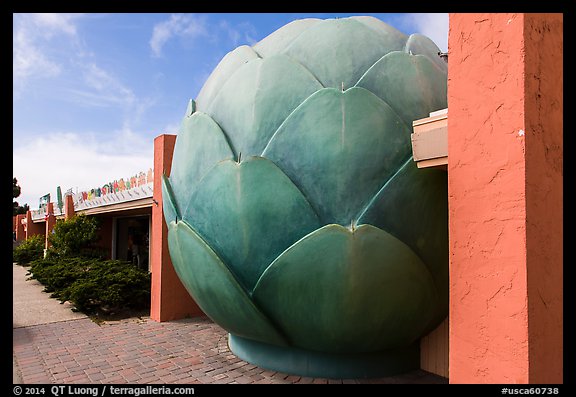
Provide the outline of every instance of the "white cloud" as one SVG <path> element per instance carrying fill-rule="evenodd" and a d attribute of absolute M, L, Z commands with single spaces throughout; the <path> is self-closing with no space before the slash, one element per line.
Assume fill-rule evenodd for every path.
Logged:
<path fill-rule="evenodd" d="M 127 87 L 118 79 L 110 73 L 101 68 L 94 63 L 88 63 L 80 65 L 82 71 L 84 80 L 87 90 L 71 90 L 83 100 L 85 105 L 102 106 L 109 106 L 111 105 L 118 106 L 130 107 L 136 103 L 136 96 L 131 89 Z"/>
<path fill-rule="evenodd" d="M 49 60 L 35 45 L 29 36 L 25 31 L 19 31 L 14 34 L 13 41 L 13 75 L 15 88 L 21 89 L 25 84 L 27 78 L 36 75 L 41 75 L 45 77 L 57 76 L 60 72 L 60 66 L 54 62 Z"/>
<path fill-rule="evenodd" d="M 149 42 L 150 46 L 155 57 L 160 57 L 162 54 L 162 48 L 172 37 L 185 37 L 192 40 L 200 36 L 207 36 L 208 32 L 206 28 L 204 19 L 196 17 L 192 15 L 178 14 L 171 15 L 169 20 L 158 23 L 154 26 L 152 36 Z"/>
<path fill-rule="evenodd" d="M 233 28 L 232 27 L 226 20 L 221 20 L 219 23 L 219 28 L 226 32 L 226 33 L 233 44 L 235 46 L 237 46 L 240 41 L 241 36 L 239 31 Z"/>
<path fill-rule="evenodd" d="M 213 42 L 220 41 L 224 35 L 225 40 L 231 42 L 234 47 L 243 44 L 254 45 L 257 41 L 257 31 L 253 24 L 249 22 L 241 22 L 235 25 L 225 20 L 220 20 L 212 26 L 208 26 L 206 18 L 197 16 L 190 14 L 172 14 L 169 19 L 159 23 L 154 26 L 151 38 L 149 42 L 154 57 L 158 57 L 162 56 L 162 51 L 165 44 L 170 40 L 174 38 L 185 38 L 189 40 L 193 40 L 202 37 Z"/>
<path fill-rule="evenodd" d="M 117 108 L 123 116 L 124 128 L 130 128 L 140 122 L 143 115 L 149 109 L 156 103 L 156 99 L 148 97 L 139 98 L 130 87 L 126 86 L 123 82 L 112 73 L 103 69 L 94 63 L 80 63 L 79 66 L 83 80 L 83 84 L 78 88 L 65 88 L 66 95 L 59 97 L 80 106 L 107 108 L 105 107 Z"/>
<path fill-rule="evenodd" d="M 138 97 L 132 88 L 111 70 L 104 68 L 94 60 L 95 55 L 85 56 L 85 45 L 80 34 L 77 23 L 78 15 L 62 14 L 14 14 L 14 97 L 18 97 L 18 90 L 23 89 L 33 79 L 44 79 L 66 75 L 65 85 L 58 85 L 58 92 L 50 92 L 49 96 L 57 96 L 59 100 L 66 100 L 89 107 L 109 107 L 118 109 L 122 117 L 122 124 L 115 130 L 103 135 L 84 131 L 64 132 L 50 132 L 47 125 L 42 136 L 29 138 L 27 133 L 14 129 L 14 136 L 26 136 L 25 140 L 20 140 L 13 146 L 13 171 L 22 189 L 21 196 L 16 199 L 21 205 L 27 203 L 33 208 L 37 207 L 39 197 L 47 193 L 55 195 L 57 185 L 64 191 L 69 188 L 88 189 L 99 186 L 111 180 L 128 177 L 153 166 L 153 140 L 145 133 L 138 133 L 133 130 L 147 110 L 154 104 L 154 99 Z"/>
<path fill-rule="evenodd" d="M 14 83 L 13 88 L 14 95 L 18 97 L 31 78 L 42 78 L 58 76 L 62 68 L 58 61 L 50 56 L 50 48 L 54 39 L 59 39 L 63 36 L 74 42 L 76 38 L 76 29 L 75 20 L 79 18 L 82 14 L 13 14 L 13 79 Z"/>
<path fill-rule="evenodd" d="M 75 19 L 83 15 L 81 14 L 46 13 L 34 13 L 30 15 L 30 20 L 39 28 L 43 29 L 44 34 L 48 34 L 63 33 L 72 36 L 76 35 L 76 27 L 73 23 Z"/>
<path fill-rule="evenodd" d="M 256 29 L 250 22 L 242 22 L 236 25 L 237 26 L 232 26 L 229 22 L 225 20 L 221 20 L 218 25 L 221 30 L 226 34 L 232 43 L 234 47 L 244 44 L 253 45 L 258 41 L 254 37 L 258 35 Z"/>
<path fill-rule="evenodd" d="M 57 186 L 61 186 L 63 192 L 70 188 L 80 191 L 100 186 L 112 180 L 129 177 L 141 171 L 146 171 L 153 166 L 153 141 L 144 139 L 130 130 L 121 130 L 109 140 L 97 138 L 92 134 L 56 133 L 32 139 L 24 145 L 13 149 L 13 171 L 22 189 L 21 196 L 16 199 L 21 205 L 28 203 L 32 209 L 38 208 L 38 198 L 48 193 L 55 197 Z"/>
<path fill-rule="evenodd" d="M 420 33 L 428 37 L 435 42 L 439 49 L 445 52 L 447 51 L 448 45 L 449 18 L 447 13 L 415 13 L 413 14 L 407 14 L 403 22 L 410 25 L 415 31 L 406 33 Z"/>
<path fill-rule="evenodd" d="M 176 121 L 165 125 L 163 129 L 161 131 L 162 134 L 167 134 L 176 135 L 179 133 L 182 121 Z"/>
<path fill-rule="evenodd" d="M 245 42 L 249 45 L 253 45 L 257 43 L 260 39 L 257 39 L 258 34 L 257 30 L 254 25 L 248 22 L 241 22 L 238 26 L 238 27 L 243 33 L 244 38 Z"/>

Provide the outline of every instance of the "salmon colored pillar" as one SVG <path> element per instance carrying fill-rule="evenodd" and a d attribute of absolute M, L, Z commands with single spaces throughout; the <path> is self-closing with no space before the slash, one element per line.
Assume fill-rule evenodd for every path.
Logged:
<path fill-rule="evenodd" d="M 28 210 L 26 214 L 26 239 L 34 235 L 41 235 L 45 234 L 45 226 L 43 222 L 35 223 L 32 220 L 32 215 L 30 210 Z"/>
<path fill-rule="evenodd" d="M 151 293 L 151 309 L 150 316 L 153 320 L 161 322 L 202 315 L 203 313 L 188 293 L 180 281 L 174 269 L 170 258 L 167 239 L 167 226 L 164 220 L 162 201 L 162 174 L 169 176 L 170 174 L 173 152 L 176 139 L 175 135 L 162 134 L 154 139 L 154 191 L 153 196 L 155 203 L 152 208 L 152 220 L 151 263 L 152 278 Z"/>
<path fill-rule="evenodd" d="M 51 201 L 47 206 L 47 214 L 45 218 L 46 219 L 45 224 L 45 249 L 49 248 L 50 244 L 48 238 L 54 227 L 56 223 L 56 219 L 54 213 L 53 204 Z"/>
<path fill-rule="evenodd" d="M 526 142 L 526 152 L 529 160 L 526 164 L 526 210 L 527 216 L 526 237 L 528 277 L 529 351 L 530 364 L 529 373 L 531 383 L 559 383 L 563 381 L 563 228 L 563 14 L 533 14 L 525 14 L 525 46 L 528 59 L 525 64 L 525 101 L 526 105 L 525 122 L 530 135 Z"/>
<path fill-rule="evenodd" d="M 448 96 L 448 175 L 450 254 L 450 383 L 562 383 L 563 361 L 563 252 L 562 206 L 563 112 L 562 89 L 563 23 L 562 14 L 450 14 Z"/>
<path fill-rule="evenodd" d="M 73 196 L 71 195 L 66 195 L 64 201 L 64 207 L 65 219 L 67 220 L 74 216 L 75 213 L 73 201 Z"/>
<path fill-rule="evenodd" d="M 24 227 L 22 223 L 22 221 L 25 217 L 25 215 L 23 214 L 18 214 L 20 215 L 16 215 L 16 223 L 15 227 L 16 235 L 16 241 L 21 241 L 25 240 L 25 234 Z"/>

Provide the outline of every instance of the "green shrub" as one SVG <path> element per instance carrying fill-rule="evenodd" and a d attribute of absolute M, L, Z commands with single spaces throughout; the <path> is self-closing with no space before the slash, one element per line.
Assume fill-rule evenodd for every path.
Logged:
<path fill-rule="evenodd" d="M 98 223 L 96 218 L 78 215 L 64 221 L 58 221 L 48 238 L 52 246 L 48 249 L 46 257 L 32 261 L 30 270 L 31 278 L 37 280 L 45 286 L 45 292 L 50 292 L 52 297 L 63 301 L 71 301 L 77 309 L 87 314 L 121 312 L 128 309 L 137 310 L 149 307 L 150 295 L 150 274 L 146 271 L 138 268 L 130 262 L 117 260 L 104 260 L 103 250 L 93 245 L 98 238 Z"/>
<path fill-rule="evenodd" d="M 136 309 L 147 307 L 150 299 L 150 277 L 149 273 L 138 268 L 130 262 L 114 260 L 107 261 L 96 261 L 88 273 L 89 277 L 81 278 L 72 284 L 66 291 L 70 301 L 74 303 L 78 309 L 87 312 L 102 310 L 115 311 L 127 308 Z"/>
<path fill-rule="evenodd" d="M 27 265 L 31 262 L 37 259 L 41 259 L 43 256 L 43 252 L 45 245 L 45 236 L 41 235 L 34 235 L 29 238 L 21 243 L 17 247 L 13 249 L 13 261 L 21 265 Z"/>
<path fill-rule="evenodd" d="M 32 274 L 32 278 L 37 280 L 45 286 L 45 292 L 53 292 L 52 297 L 60 298 L 62 294 L 68 286 L 72 285 L 76 280 L 83 277 L 87 271 L 86 266 L 86 260 L 78 257 L 48 257 L 45 259 L 37 260 L 31 263 L 30 271 Z M 63 301 L 67 300 L 65 296 Z"/>
<path fill-rule="evenodd" d="M 51 247 L 48 252 L 52 256 L 86 256 L 88 257 L 101 256 L 100 251 L 94 249 L 94 244 L 98 238 L 98 234 L 99 222 L 97 218 L 81 214 L 73 216 L 69 219 L 57 222 L 52 232 L 48 237 Z M 94 255 L 95 251 L 98 254 Z"/>
<path fill-rule="evenodd" d="M 53 257 L 33 262 L 30 270 L 32 274 L 31 278 L 36 279 L 44 285 L 46 292 L 52 292 L 52 296 L 62 301 L 71 301 L 77 309 L 87 314 L 102 312 L 121 311 L 127 309 L 143 309 L 148 307 L 150 299 L 150 274 L 127 261 L 111 260 L 102 260 L 94 258 L 66 257 Z"/>

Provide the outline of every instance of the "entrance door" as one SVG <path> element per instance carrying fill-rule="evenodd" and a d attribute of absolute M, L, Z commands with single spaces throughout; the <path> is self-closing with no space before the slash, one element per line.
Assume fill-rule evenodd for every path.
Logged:
<path fill-rule="evenodd" d="M 149 215 L 126 217 L 116 219 L 116 258 L 122 260 L 126 260 L 145 270 L 149 270 Z"/>

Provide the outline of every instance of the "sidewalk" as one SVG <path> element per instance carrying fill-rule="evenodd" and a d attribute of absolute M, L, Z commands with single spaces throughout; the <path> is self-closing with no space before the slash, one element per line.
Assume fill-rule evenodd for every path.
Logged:
<path fill-rule="evenodd" d="M 13 327 L 14 383 L 56 383 L 60 384 L 77 383 L 181 384 L 208 383 L 379 383 L 448 383 L 445 379 L 420 370 L 399 376 L 371 379 L 350 379 L 340 380 L 301 377 L 265 370 L 238 359 L 227 349 L 227 332 L 205 317 L 158 323 L 146 317 L 104 322 L 99 325 L 83 315 L 76 313 L 41 291 L 43 287 L 34 281 L 25 281 L 27 269 L 13 264 L 14 290 Z"/>
<path fill-rule="evenodd" d="M 81 313 L 76 313 L 71 310 L 71 305 L 67 303 L 62 304 L 56 299 L 49 298 L 50 294 L 43 292 L 44 286 L 35 280 L 27 280 L 28 267 L 13 265 L 13 328 L 23 327 L 84 318 L 88 317 Z"/>
<path fill-rule="evenodd" d="M 69 304 L 61 304 L 58 300 L 49 298 L 49 293 L 42 292 L 44 288 L 37 280 L 27 280 L 27 276 L 28 268 L 16 265 L 13 265 L 13 329 L 23 327 L 77 319 L 86 318 L 85 314 L 72 312 Z M 13 353 L 13 383 L 23 383 L 15 355 Z"/>

